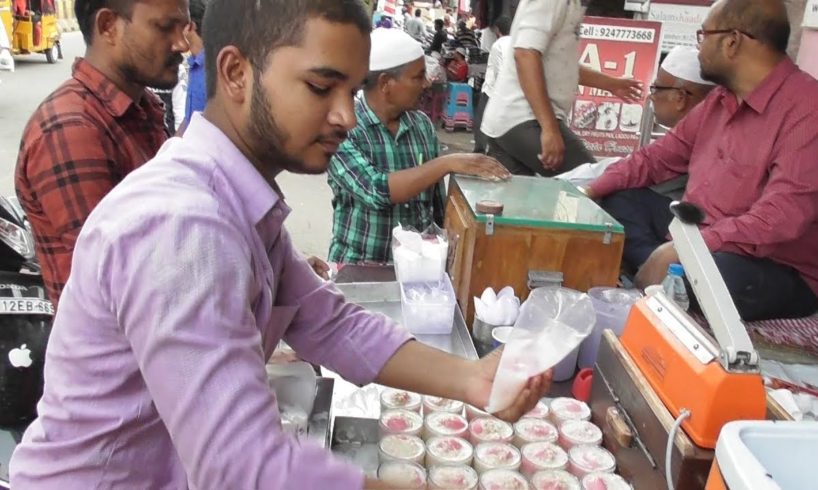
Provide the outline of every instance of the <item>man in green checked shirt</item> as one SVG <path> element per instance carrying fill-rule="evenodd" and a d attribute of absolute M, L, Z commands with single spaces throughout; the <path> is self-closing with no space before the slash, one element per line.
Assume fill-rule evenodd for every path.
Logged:
<path fill-rule="evenodd" d="M 391 231 L 398 223 L 421 231 L 434 223 L 442 226 L 444 207 L 443 178 L 452 172 L 491 179 L 507 179 L 511 174 L 495 159 L 476 154 L 456 154 L 439 157 L 439 143 L 433 124 L 427 116 L 416 109 L 423 90 L 428 87 L 424 54 L 420 44 L 403 31 L 396 29 L 376 29 L 371 36 L 370 72 L 364 87 L 364 95 L 356 104 L 357 125 L 332 159 L 329 167 L 328 180 L 333 191 L 334 223 L 328 260 L 342 264 L 391 262 Z"/>

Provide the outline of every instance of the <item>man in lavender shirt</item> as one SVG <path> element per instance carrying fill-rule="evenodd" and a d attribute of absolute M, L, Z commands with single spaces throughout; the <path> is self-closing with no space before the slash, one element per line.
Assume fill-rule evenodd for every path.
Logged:
<path fill-rule="evenodd" d="M 290 212 L 274 180 L 278 172 L 324 173 L 331 156 L 355 122 L 352 96 L 367 74 L 370 20 L 358 0 L 214 0 L 208 5 L 204 33 L 209 101 L 204 115 L 195 115 L 183 138 L 170 139 L 155 159 L 136 171 L 102 201 L 88 219 L 77 242 L 71 276 L 63 294 L 47 350 L 44 391 L 37 420 L 29 427 L 11 462 L 12 486 L 21 489 L 338 489 L 387 488 L 382 482 L 364 480 L 362 472 L 308 441 L 299 441 L 282 433 L 275 397 L 267 386 L 264 365 L 280 338 L 288 342 L 303 359 L 330 367 L 357 384 L 378 383 L 485 406 L 498 363 L 498 354 L 476 362 L 460 359 L 416 342 L 398 325 L 347 303 L 333 286 L 320 280 L 296 251 L 282 222 Z M 511 407 L 497 415 L 512 421 L 531 408 L 549 387 L 548 374 L 532 378 Z"/>

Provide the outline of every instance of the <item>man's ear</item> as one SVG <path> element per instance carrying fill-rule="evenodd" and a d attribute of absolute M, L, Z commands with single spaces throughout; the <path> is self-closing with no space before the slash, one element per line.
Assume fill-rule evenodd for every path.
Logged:
<path fill-rule="evenodd" d="M 226 46 L 219 53 L 216 59 L 217 83 L 220 88 L 230 100 L 240 104 L 245 102 L 248 93 L 247 89 L 252 85 L 253 72 L 251 63 L 241 53 L 236 46 Z"/>
<path fill-rule="evenodd" d="M 115 45 L 119 34 L 119 29 L 121 28 L 120 17 L 118 14 L 111 9 L 103 8 L 96 13 L 93 26 L 93 36 L 101 39 L 110 45 Z"/>

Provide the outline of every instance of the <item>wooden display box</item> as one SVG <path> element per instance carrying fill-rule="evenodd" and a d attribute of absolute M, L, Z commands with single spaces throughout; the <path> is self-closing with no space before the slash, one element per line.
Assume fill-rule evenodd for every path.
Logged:
<path fill-rule="evenodd" d="M 473 297 L 479 297 L 487 286 L 497 289 L 511 285 L 522 300 L 528 297 L 528 271 L 533 270 L 560 271 L 564 276 L 564 286 L 582 291 L 598 286 L 616 286 L 624 243 L 624 228 L 570 183 L 538 177 L 513 177 L 509 182 L 495 183 L 457 176 L 451 178 L 446 207 L 445 228 L 453 238 L 454 256 L 450 271 L 458 301 L 469 326 L 473 320 Z M 482 199 L 504 203 L 503 215 L 491 216 L 476 212 L 476 205 Z"/>
<path fill-rule="evenodd" d="M 665 454 L 668 435 L 674 421 L 673 417 L 650 386 L 614 333 L 609 330 L 604 332 L 594 371 L 592 393 L 590 402 L 593 421 L 603 429 L 605 447 L 615 455 L 617 462 L 617 472 L 630 481 L 636 490 L 661 490 L 667 488 L 665 477 Z M 679 429 L 676 436 L 672 453 L 671 473 L 676 490 L 699 490 L 704 489 L 714 456 L 714 451 L 698 447 Z M 782 420 L 790 418 L 768 397 L 768 419 Z M 618 428 L 624 426 L 634 435 L 630 443 Z M 621 416 L 618 420 L 610 418 L 608 410 L 614 406 Z"/>

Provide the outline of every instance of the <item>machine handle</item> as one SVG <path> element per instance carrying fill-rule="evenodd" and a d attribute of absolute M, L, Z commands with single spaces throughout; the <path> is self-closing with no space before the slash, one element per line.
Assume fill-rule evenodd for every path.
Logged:
<path fill-rule="evenodd" d="M 618 444 L 624 448 L 628 448 L 632 446 L 634 438 L 633 432 L 621 412 L 615 407 L 608 407 L 606 414 L 606 422 L 612 433 L 614 438 Z"/>

